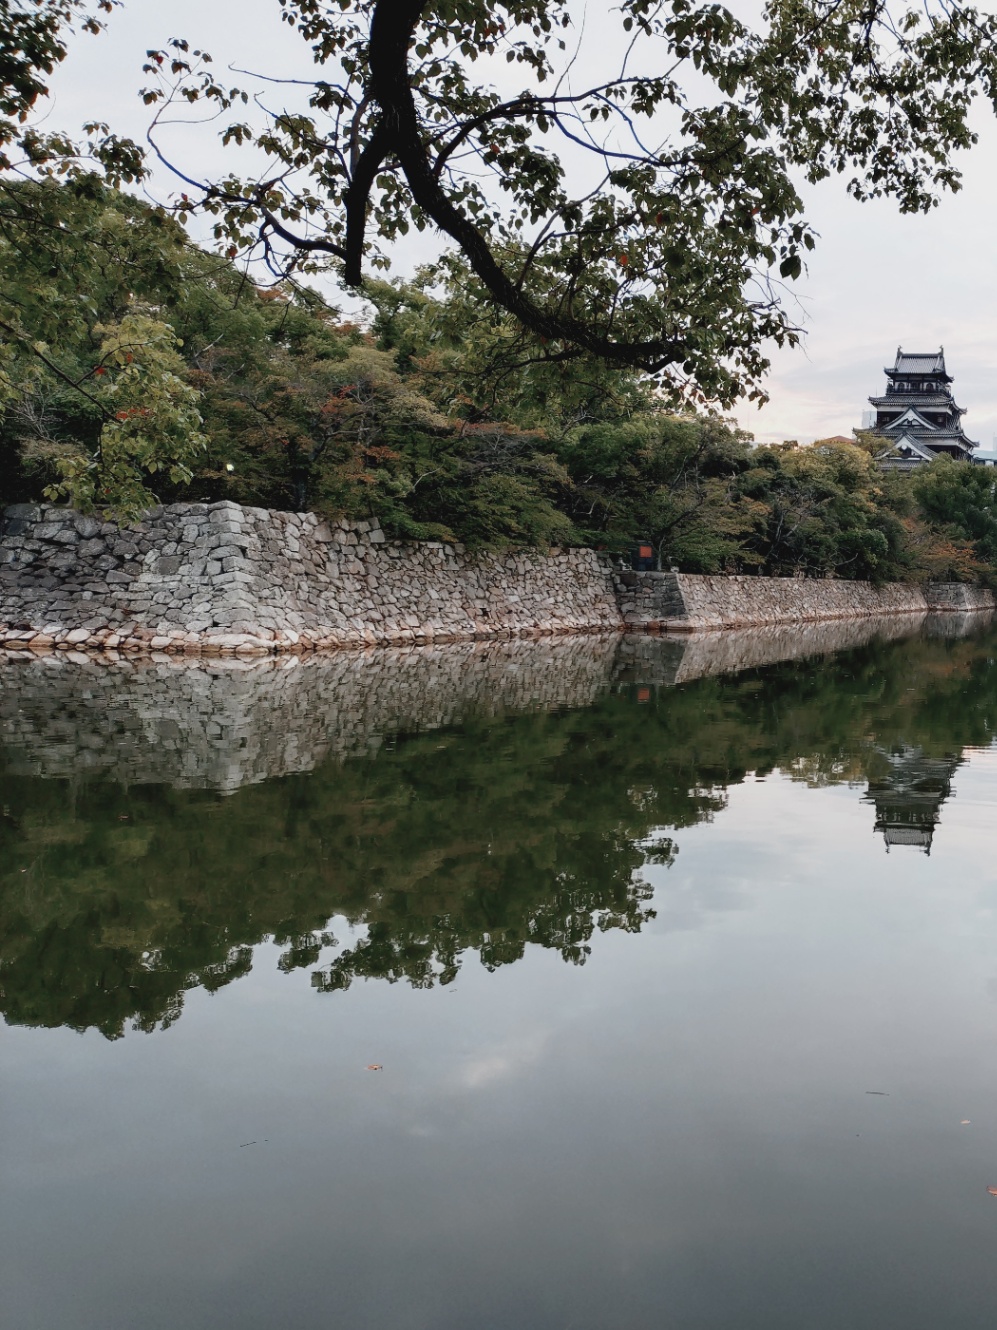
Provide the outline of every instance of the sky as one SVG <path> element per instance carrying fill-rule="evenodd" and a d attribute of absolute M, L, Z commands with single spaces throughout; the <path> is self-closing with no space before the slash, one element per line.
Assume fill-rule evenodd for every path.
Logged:
<path fill-rule="evenodd" d="M 771 401 L 761 409 L 747 403 L 733 414 L 760 442 L 794 438 L 804 442 L 834 434 L 848 434 L 861 423 L 868 396 L 884 391 L 883 366 L 892 363 L 897 348 L 928 352 L 943 346 L 968 435 L 990 450 L 997 436 L 997 255 L 992 236 L 997 199 L 997 122 L 989 109 L 979 108 L 974 120 L 980 143 L 961 158 L 965 186 L 927 216 L 903 217 L 889 200 L 859 204 L 848 198 L 839 179 L 803 190 L 809 220 L 821 237 L 806 274 L 793 287 L 806 335 L 801 349 L 774 351 L 772 369 L 765 385 Z M 95 116 L 108 121 L 116 131 L 143 138 L 150 117 L 137 92 L 149 81 L 141 72 L 146 50 L 181 35 L 212 52 L 217 67 L 233 66 L 307 79 L 314 69 L 308 47 L 279 20 L 276 0 L 126 0 L 100 38 L 80 37 L 54 78 L 50 126 L 70 129 Z M 216 126 L 205 125 L 166 137 L 176 156 L 194 176 L 221 174 L 233 166 L 229 152 L 219 146 Z M 589 51 L 611 48 L 619 32 L 619 18 L 595 0 L 584 15 Z M 397 256 L 399 274 L 433 255 L 436 243 L 427 237 Z M 164 171 L 157 171 L 150 188 L 161 200 L 179 185 Z M 746 10 L 745 0 L 733 0 L 735 12 Z"/>

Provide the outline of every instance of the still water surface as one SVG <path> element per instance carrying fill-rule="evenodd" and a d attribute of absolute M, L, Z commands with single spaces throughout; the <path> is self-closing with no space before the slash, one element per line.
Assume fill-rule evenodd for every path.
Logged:
<path fill-rule="evenodd" d="M 895 1330 L 983 1330 L 997 1310 L 997 1098 L 997 630 L 983 622 L 730 634 L 710 642 L 593 639 L 359 656 L 266 669 L 99 666 L 76 660 L 0 663 L 0 1164 L 0 1280 L 9 1330 L 259 1330 L 310 1323 L 376 1330 Z"/>

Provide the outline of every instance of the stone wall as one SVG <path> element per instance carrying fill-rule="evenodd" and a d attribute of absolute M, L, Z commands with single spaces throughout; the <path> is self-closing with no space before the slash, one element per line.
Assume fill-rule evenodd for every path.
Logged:
<path fill-rule="evenodd" d="M 8 509 L 0 539 L 0 638 L 9 646 L 259 654 L 320 648 L 463 640 L 620 628 L 610 568 L 595 552 L 580 550 L 469 555 L 460 545 L 390 542 L 374 523 L 327 524 L 314 515 L 265 511 L 225 502 L 211 505 L 181 504 L 155 510 L 142 522 L 122 527 L 53 506 L 21 505 Z"/>
<path fill-rule="evenodd" d="M 993 610 L 996 604 L 992 591 L 955 584 L 930 584 L 926 587 L 893 583 L 879 587 L 867 582 L 817 579 L 740 576 L 701 576 L 673 573 L 626 573 L 616 574 L 619 607 L 626 626 L 631 629 L 666 629 L 670 631 L 687 631 L 769 624 L 790 624 L 871 616 L 923 614 L 932 610 Z"/>
<path fill-rule="evenodd" d="M 991 610 L 996 606 L 994 592 L 986 588 L 958 583 L 929 583 L 925 589 L 928 608 L 933 611 L 968 612 Z"/>
<path fill-rule="evenodd" d="M 316 517 L 223 504 L 182 504 L 154 510 L 143 522 L 122 526 L 49 505 L 19 505 L 6 511 L 0 527 L 0 642 L 12 649 L 263 655 L 331 648 L 395 645 L 627 629 L 683 631 L 925 612 L 934 609 L 973 611 L 995 606 L 991 591 L 957 585 L 907 586 L 825 580 L 695 576 L 667 573 L 614 573 L 605 558 L 587 549 L 471 555 L 459 545 L 390 542 L 373 522 L 327 524 Z"/>

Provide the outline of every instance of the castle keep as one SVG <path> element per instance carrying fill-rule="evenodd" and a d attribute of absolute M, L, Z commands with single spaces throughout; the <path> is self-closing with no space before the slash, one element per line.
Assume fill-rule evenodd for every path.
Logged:
<path fill-rule="evenodd" d="M 944 352 L 908 354 L 898 349 L 894 366 L 884 370 L 887 377 L 886 395 L 868 398 L 876 414 L 872 432 L 883 440 L 885 446 L 877 459 L 882 469 L 908 471 L 943 454 L 962 460 L 973 460 L 972 451 L 979 445 L 965 436 L 961 421 L 965 411 L 956 404 L 951 391 L 952 378 L 946 371 Z"/>

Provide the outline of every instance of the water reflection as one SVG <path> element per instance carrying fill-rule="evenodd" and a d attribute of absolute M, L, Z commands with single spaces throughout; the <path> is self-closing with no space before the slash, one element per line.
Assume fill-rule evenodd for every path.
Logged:
<path fill-rule="evenodd" d="M 929 850 L 963 747 L 988 745 L 997 727 L 997 679 L 992 632 L 976 621 L 937 618 L 733 633 L 692 639 L 584 638 L 354 655 L 260 667 L 105 666 L 66 658 L 0 665 L 0 888 L 0 1000 L 8 1023 L 98 1029 L 109 1037 L 171 1025 L 192 987 L 214 991 L 248 972 L 260 941 L 277 940 L 282 970 L 308 969 L 318 991 L 343 991 L 359 978 L 401 980 L 422 989 L 453 981 L 467 951 L 491 969 L 517 961 L 531 943 L 583 964 L 600 931 L 639 931 L 652 915 L 648 868 L 673 863 L 685 828 L 722 816 L 729 787 L 779 769 L 807 785 L 852 785 L 874 804 L 877 839 Z M 334 917 L 357 932 L 344 946 L 328 929 Z"/>
<path fill-rule="evenodd" d="M 894 751 L 878 751 L 880 772 L 870 778 L 867 798 L 876 808 L 875 830 L 883 834 L 887 850 L 895 846 L 913 846 L 930 855 L 935 828 L 938 824 L 942 805 L 952 793 L 952 778 L 961 761 L 960 756 L 929 756 L 917 745 L 902 744 Z"/>
<path fill-rule="evenodd" d="M 515 712 L 587 708 L 606 690 L 625 681 L 648 688 L 676 686 L 709 677 L 924 635 L 956 638 L 981 632 L 987 621 L 983 615 L 921 615 L 710 632 L 691 636 L 589 636 L 336 653 L 329 656 L 252 661 L 100 660 L 72 653 L 33 658 L 0 652 L 0 759 L 8 773 L 75 779 L 96 777 L 126 784 L 156 784 L 221 791 L 314 769 L 331 760 L 371 754 L 387 736 L 452 726 L 467 720 Z"/>

